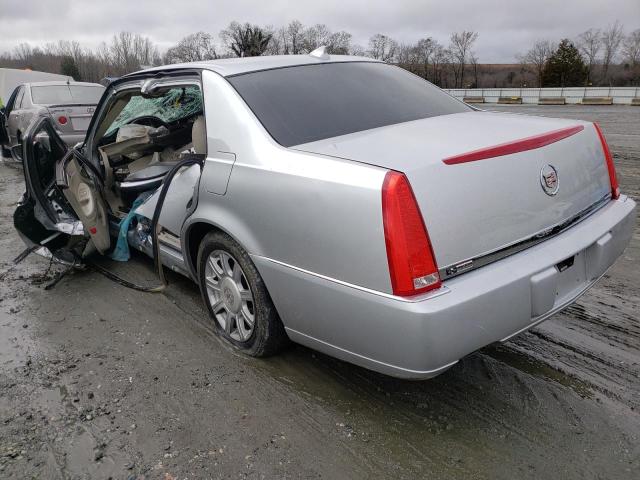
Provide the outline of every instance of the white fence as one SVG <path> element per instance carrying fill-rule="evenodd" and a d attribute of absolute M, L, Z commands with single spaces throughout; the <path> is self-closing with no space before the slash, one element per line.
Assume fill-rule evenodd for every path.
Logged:
<path fill-rule="evenodd" d="M 582 103 L 584 99 L 611 99 L 613 104 L 632 104 L 633 98 L 640 99 L 640 87 L 571 87 L 567 88 L 498 88 L 476 89 L 450 89 L 444 90 L 460 99 L 472 97 L 477 100 L 482 97 L 485 103 L 498 103 L 499 99 L 514 98 L 520 98 L 522 104 L 538 104 L 540 99 L 563 99 L 566 104 L 577 104 Z"/>

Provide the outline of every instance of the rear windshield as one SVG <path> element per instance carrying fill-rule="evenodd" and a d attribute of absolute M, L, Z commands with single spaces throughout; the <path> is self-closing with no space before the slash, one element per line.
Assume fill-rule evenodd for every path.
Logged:
<path fill-rule="evenodd" d="M 34 104 L 41 104 L 45 105 L 58 104 L 97 104 L 101 96 L 104 91 L 104 87 L 96 86 L 61 85 L 50 85 L 46 86 L 32 86 L 31 91 L 32 99 Z"/>
<path fill-rule="evenodd" d="M 449 96 L 433 85 L 400 68 L 381 63 L 357 62 L 346 62 L 291 67 L 255 72 L 233 76 L 228 79 L 277 142 L 287 147 L 370 129 L 435 116 L 470 111 L 469 107 Z"/>

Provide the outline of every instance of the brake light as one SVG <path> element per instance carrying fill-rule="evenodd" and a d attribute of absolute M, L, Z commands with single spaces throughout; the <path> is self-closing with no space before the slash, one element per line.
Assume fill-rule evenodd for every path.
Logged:
<path fill-rule="evenodd" d="M 613 199 L 618 199 L 620 195 L 620 191 L 617 179 L 615 167 L 612 155 L 609 148 L 603 133 L 597 123 L 594 123 L 594 126 L 597 132 L 601 142 L 604 155 L 609 175 L 611 187 L 611 193 Z"/>
<path fill-rule="evenodd" d="M 68 122 L 68 121 L 67 117 L 62 115 L 63 116 L 59 116 L 58 119 L 57 118 L 59 124 L 64 125 Z"/>
<path fill-rule="evenodd" d="M 382 190 L 382 209 L 385 239 L 391 282 L 394 295 L 409 296 L 428 291 L 440 287 L 441 283 L 436 262 L 425 225 L 414 195 L 408 180 L 404 174 L 394 171 L 389 171 L 384 180 Z"/>

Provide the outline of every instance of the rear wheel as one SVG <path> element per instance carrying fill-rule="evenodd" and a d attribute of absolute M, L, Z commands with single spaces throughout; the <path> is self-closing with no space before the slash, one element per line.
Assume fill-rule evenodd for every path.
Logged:
<path fill-rule="evenodd" d="M 241 351 L 251 356 L 260 357 L 275 354 L 287 344 L 288 340 L 284 329 L 262 279 L 249 256 L 232 238 L 221 232 L 207 234 L 201 243 L 198 255 L 198 273 L 201 292 L 213 321 L 217 333 Z"/>

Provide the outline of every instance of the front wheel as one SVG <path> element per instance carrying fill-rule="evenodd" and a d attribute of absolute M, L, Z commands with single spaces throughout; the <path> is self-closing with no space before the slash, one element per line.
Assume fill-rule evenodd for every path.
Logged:
<path fill-rule="evenodd" d="M 201 292 L 205 303 L 213 320 L 215 330 L 219 335 L 247 355 L 258 357 L 268 356 L 277 353 L 287 344 L 288 340 L 284 328 L 268 293 L 263 281 L 249 256 L 236 241 L 222 232 L 214 232 L 206 235 L 200 246 L 198 254 L 198 273 Z"/>

